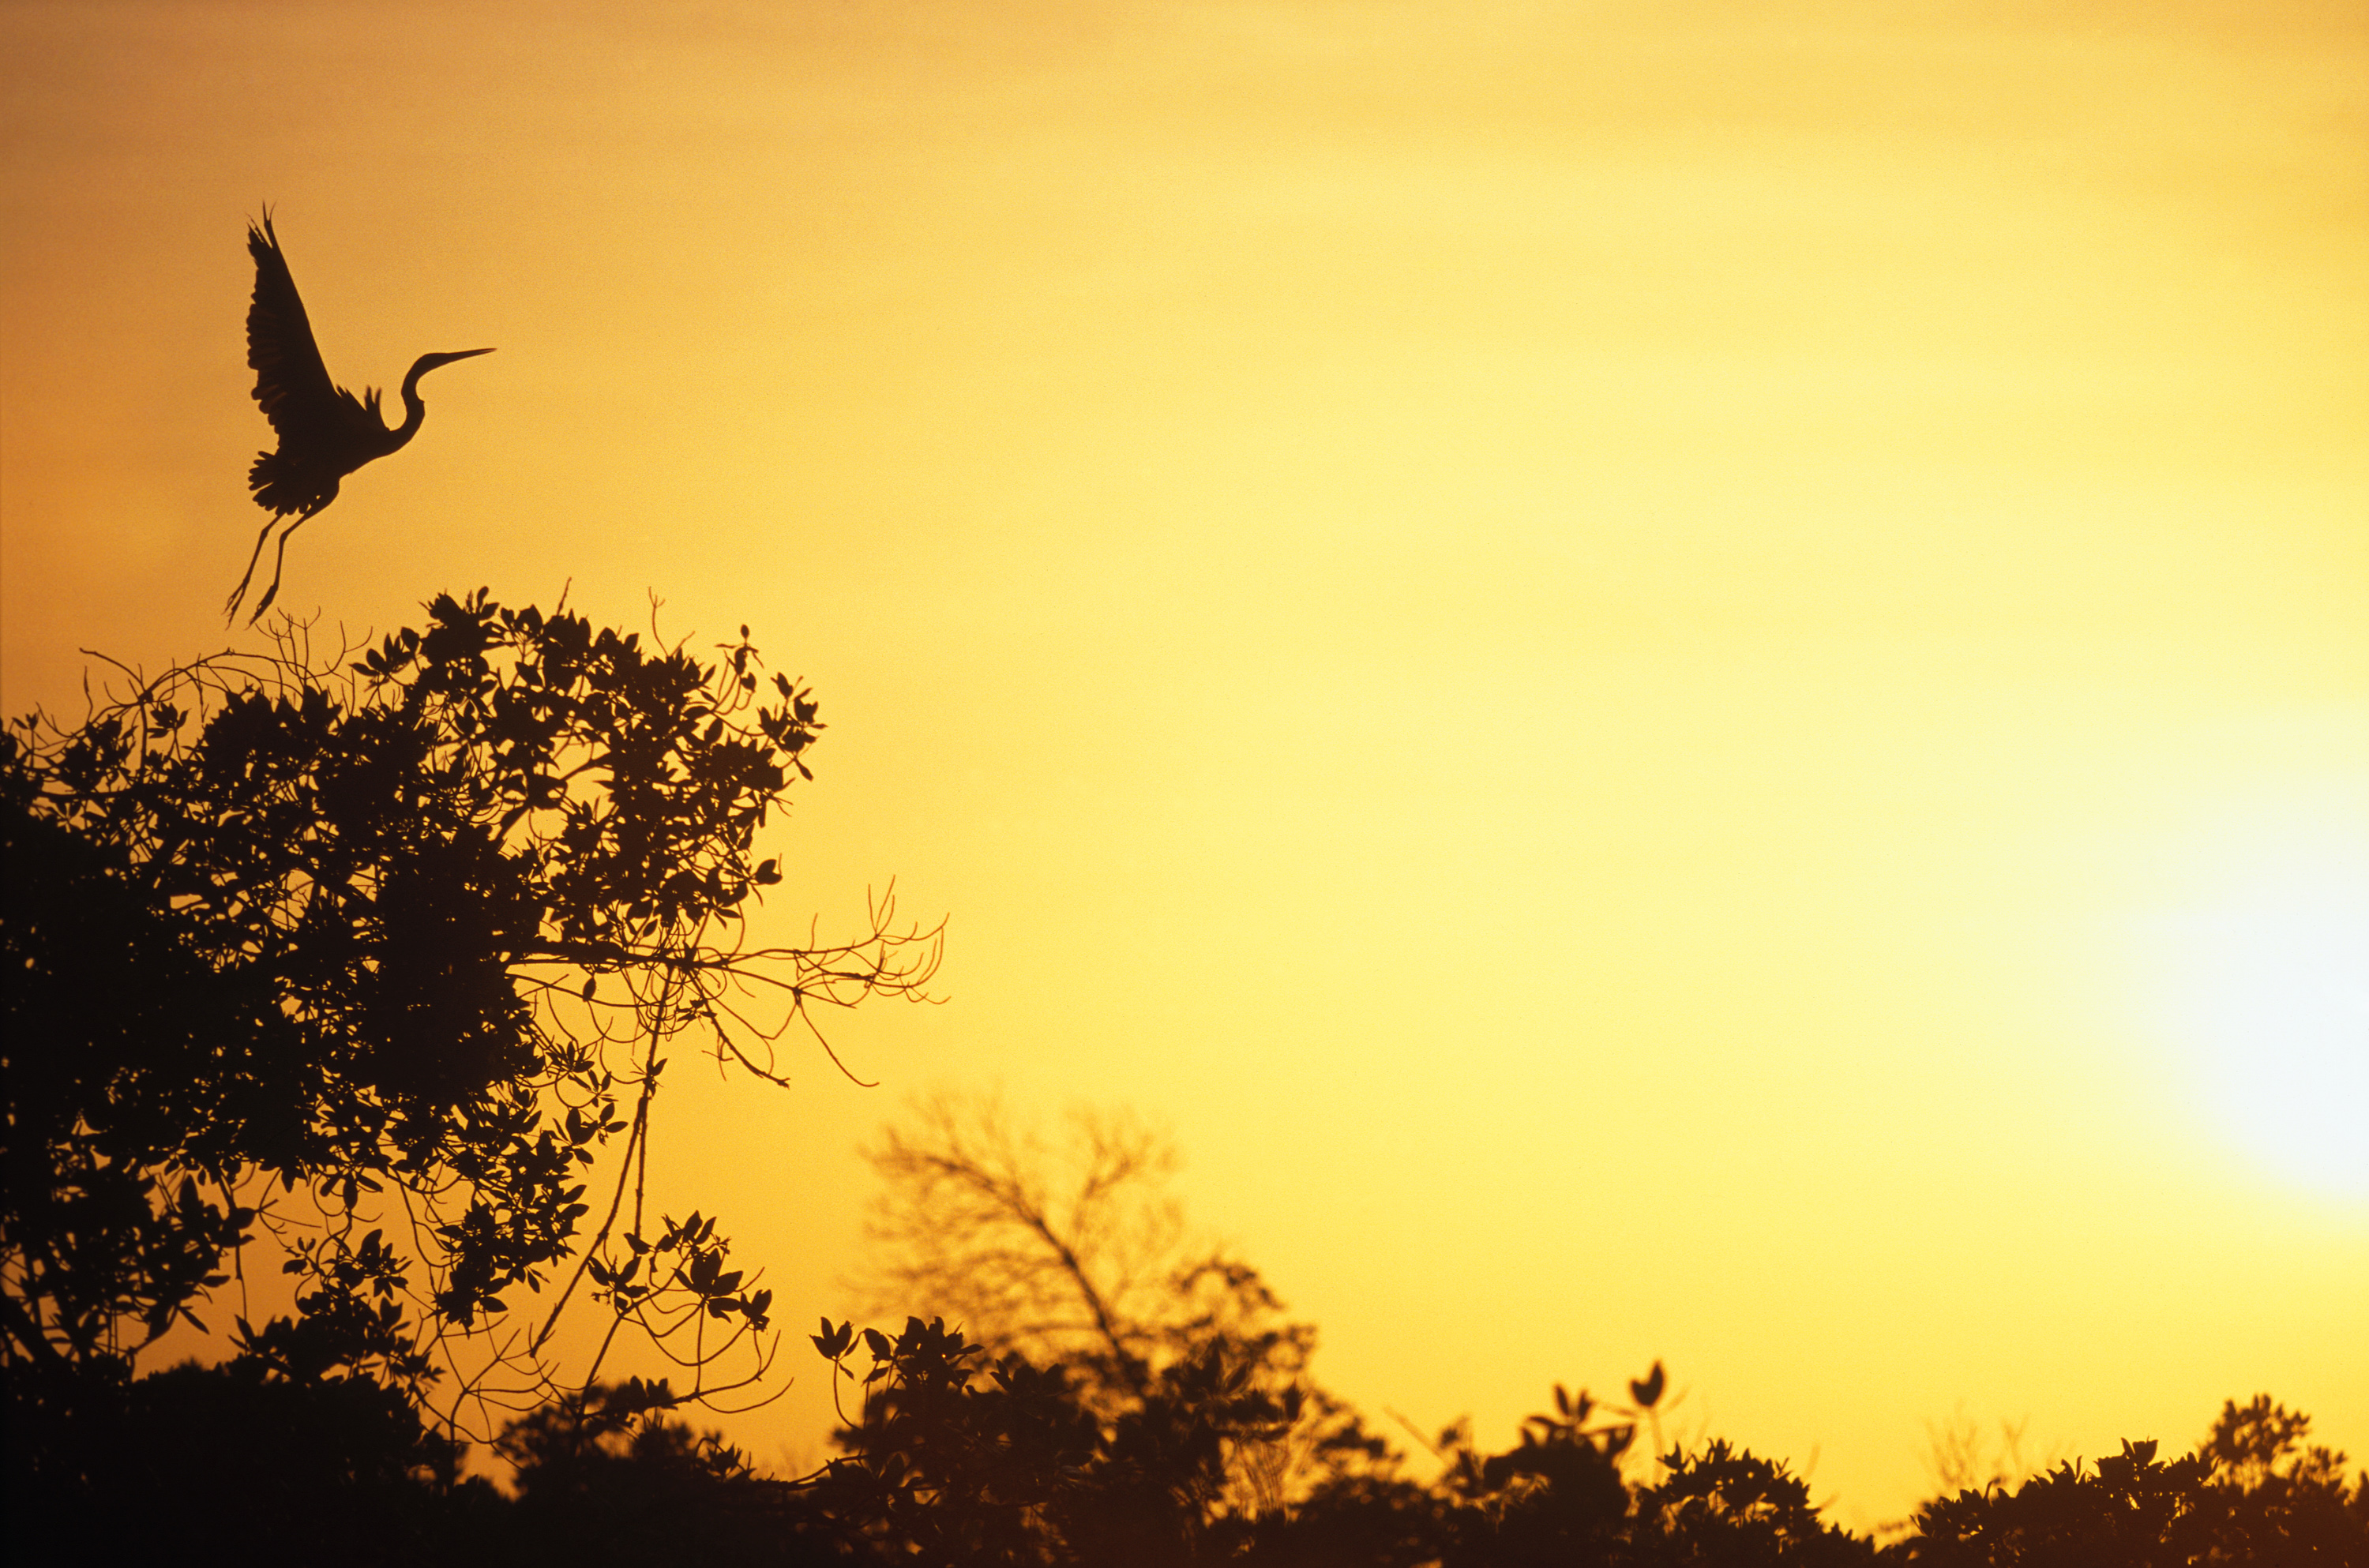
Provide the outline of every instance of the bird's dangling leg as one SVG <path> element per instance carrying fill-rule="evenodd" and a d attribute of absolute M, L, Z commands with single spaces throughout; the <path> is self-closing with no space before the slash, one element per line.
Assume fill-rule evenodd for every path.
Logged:
<path fill-rule="evenodd" d="M 286 544 L 291 535 L 315 514 L 311 509 L 300 514 L 288 523 L 280 535 L 276 553 L 274 576 L 269 586 L 255 607 L 248 623 L 250 626 L 256 624 L 274 601 L 280 585 Z"/>
<path fill-rule="evenodd" d="M 235 612 L 249 585 L 264 543 L 280 519 L 275 515 L 269 519 L 259 532 L 246 572 L 225 604 L 225 624 L 235 621 Z"/>

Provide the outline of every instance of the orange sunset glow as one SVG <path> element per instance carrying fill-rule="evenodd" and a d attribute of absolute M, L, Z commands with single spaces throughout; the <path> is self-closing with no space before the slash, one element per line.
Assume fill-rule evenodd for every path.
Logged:
<path fill-rule="evenodd" d="M 249 392 L 246 224 L 269 212 L 333 376 L 391 390 L 420 353 L 496 347 L 423 381 L 425 425 L 292 538 L 277 601 L 325 643 L 413 625 L 432 595 L 475 589 L 713 647 L 745 624 L 772 667 L 811 683 L 829 727 L 762 853 L 785 857 L 757 922 L 785 943 L 862 921 L 868 888 L 947 933 L 933 1007 L 877 1002 L 830 1024 L 838 1057 L 786 1039 L 787 1090 L 689 1070 L 660 1103 L 653 1182 L 726 1214 L 789 1328 L 780 1401 L 727 1425 L 764 1461 L 815 1463 L 832 1413 L 805 1329 L 860 1313 L 869 1144 L 916 1094 L 985 1091 L 1048 1125 L 1071 1104 L 1128 1107 L 1174 1136 L 1190 1220 L 1247 1257 L 1322 1338 L 1323 1379 L 1363 1409 L 1504 1443 L 1555 1381 L 1610 1389 L 1661 1357 L 1685 1396 L 1671 1421 L 1791 1459 L 1839 1522 L 1871 1530 L 1928 1496 L 1931 1423 L 2016 1421 L 2040 1455 L 2193 1444 L 2222 1400 L 2269 1391 L 2358 1458 L 2369 1440 L 2369 11 L 2310 0 L 2136 5 L 1144 3 L 299 5 L 17 3 L 0 12 L 0 698 L 71 715 L 110 671 L 262 643 L 221 611 L 262 521 L 244 478 L 272 433 Z"/>

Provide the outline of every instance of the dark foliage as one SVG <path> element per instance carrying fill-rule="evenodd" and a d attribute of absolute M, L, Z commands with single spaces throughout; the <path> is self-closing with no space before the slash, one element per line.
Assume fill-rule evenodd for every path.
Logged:
<path fill-rule="evenodd" d="M 1637 1561 L 1667 1564 L 1801 1565 L 1812 1568 L 1873 1562 L 1878 1556 L 1871 1544 L 1820 1518 L 1803 1481 L 1791 1474 L 1786 1466 L 1713 1439 L 1700 1453 L 1674 1452 L 1665 1459 L 1665 1478 L 1636 1493 L 1631 1529 Z"/>
<path fill-rule="evenodd" d="M 2093 1469 L 2071 1460 L 2011 1490 L 1997 1486 L 1928 1502 L 1917 1514 L 1917 1535 L 1903 1549 L 1910 1562 L 1947 1565 L 2095 1564 L 2100 1568 L 2246 1562 L 2369 1566 L 2369 1473 L 2346 1485 L 2341 1453 L 2303 1446 L 2309 1417 L 2285 1411 L 2263 1394 L 2243 1408 L 2230 1401 L 2196 1452 L 2170 1461 L 2157 1461 L 2156 1441 L 2123 1442 L 2121 1454 L 2100 1459 Z"/>
<path fill-rule="evenodd" d="M 554 1402 L 509 1425 L 495 1447 L 514 1467 L 516 1496 L 475 1548 L 484 1562 L 560 1561 L 590 1568 L 682 1562 L 730 1562 L 744 1568 L 868 1561 L 862 1546 L 784 1482 L 761 1477 L 719 1433 L 696 1431 L 670 1413 L 679 1403 L 667 1383 L 633 1380 L 622 1386 L 602 1385 Z"/>
<path fill-rule="evenodd" d="M 1295 1397 L 1258 1389 L 1249 1362 L 1229 1362 L 1223 1344 L 1173 1366 L 1116 1415 L 1096 1413 L 1094 1395 L 1063 1366 L 1038 1366 L 1013 1353 L 994 1359 L 940 1322 L 910 1320 L 898 1336 L 866 1329 L 859 1340 L 870 1357 L 860 1415 L 839 1434 L 850 1454 L 800 1484 L 807 1503 L 891 1559 L 993 1567 L 1070 1563 L 1357 1565 L 1361 1568 L 1511 1568 L 1571 1563 L 1826 1567 L 1877 1562 L 1877 1548 L 1820 1520 L 1802 1482 L 1778 1465 L 1718 1442 L 1698 1454 L 1672 1452 L 1657 1484 L 1635 1484 L 1621 1471 L 1641 1415 L 1662 1393 L 1661 1368 L 1631 1386 L 1642 1405 L 1609 1409 L 1557 1389 L 1558 1414 L 1532 1417 L 1514 1449 L 1485 1456 L 1452 1430 L 1441 1482 L 1425 1487 L 1379 1466 L 1334 1472 L 1296 1504 L 1256 1514 L 1227 1506 L 1228 1450 L 1266 1441 L 1299 1417 Z M 824 1322 L 815 1345 L 837 1366 L 860 1344 L 853 1325 Z"/>
<path fill-rule="evenodd" d="M 2079 1568 L 2187 1568 L 2199 1564 L 2369 1565 L 2369 1474 L 2345 1483 L 2342 1455 L 2301 1446 L 2309 1423 L 2262 1398 L 2227 1406 L 2194 1455 L 2159 1464 L 2154 1442 L 2130 1444 L 2091 1470 L 2071 1462 L 2011 1492 L 2000 1487 L 1928 1503 L 1908 1539 L 1884 1548 L 1823 1520 L 1803 1482 L 1784 1466 L 1721 1441 L 1664 1456 L 1648 1480 L 1624 1471 L 1642 1418 L 1663 1391 L 1660 1368 L 1631 1386 L 1637 1405 L 1607 1408 L 1557 1388 L 1555 1414 L 1531 1417 L 1514 1448 L 1486 1456 L 1453 1429 L 1442 1443 L 1447 1471 L 1428 1487 L 1379 1469 L 1335 1475 L 1292 1505 L 1253 1516 L 1219 1506 L 1225 1445 L 1255 1440 L 1291 1412 L 1197 1366 L 1120 1420 L 1098 1418 L 1067 1371 L 1009 1354 L 994 1362 L 941 1322 L 910 1322 L 900 1336 L 864 1332 L 872 1360 L 863 1416 L 840 1434 L 851 1454 L 804 1483 L 807 1503 L 891 1560 L 982 1565 L 1230 1562 L 1304 1568 L 1511 1568 L 1581 1564 L 1617 1568 L 1856 1568 L 1885 1562 Z M 841 1362 L 858 1343 L 852 1325 L 825 1323 L 815 1344 Z"/>
<path fill-rule="evenodd" d="M 1175 1148 L 1129 1116 L 1076 1108 L 1059 1144 L 1010 1119 L 998 1101 L 940 1096 L 916 1105 L 910 1127 L 891 1129 L 869 1156 L 882 1181 L 872 1215 L 873 1299 L 883 1305 L 907 1303 L 959 1324 L 988 1362 L 1060 1368 L 1082 1409 L 1102 1425 L 1139 1435 L 1207 1383 L 1242 1408 L 1260 1400 L 1285 1418 L 1227 1423 L 1211 1468 L 1196 1481 L 1196 1509 L 1211 1520 L 1274 1516 L 1318 1488 L 1392 1471 L 1390 1448 L 1311 1376 L 1317 1328 L 1290 1319 L 1257 1269 L 1189 1233 L 1164 1184 L 1182 1161 Z"/>
<path fill-rule="evenodd" d="M 45 1463 L 41 1493 L 10 1497 L 7 1560 L 32 1563 L 244 1563 L 315 1561 L 323 1542 L 341 1542 L 340 1561 L 363 1565 L 423 1563 L 445 1560 L 503 1512 L 504 1500 L 486 1482 L 457 1479 L 460 1447 L 427 1429 L 400 1392 L 365 1378 L 341 1377 L 303 1382 L 274 1375 L 252 1358 L 210 1369 L 189 1363 L 134 1380 L 81 1385 L 72 1402 L 52 1407 L 39 1456 Z M 12 1450 L 28 1436 L 11 1425 Z M 71 1476 L 59 1473 L 69 1459 L 79 1467 Z"/>
<path fill-rule="evenodd" d="M 68 727 L 29 717 L 0 737 L 0 960 L 8 975 L 0 1066 L 7 1109 L 0 1221 L 0 1371 L 6 1379 L 11 1531 L 42 1510 L 100 1509 L 130 1473 L 120 1456 L 166 1391 L 131 1382 L 138 1353 L 232 1280 L 248 1242 L 269 1234 L 295 1288 L 292 1312 L 235 1325 L 236 1361 L 210 1389 L 230 1422 L 258 1400 L 348 1412 L 377 1473 L 437 1475 L 464 1411 L 555 1398 L 570 1385 L 542 1351 L 579 1283 L 617 1328 L 645 1329 L 699 1373 L 741 1345 L 763 1366 L 771 1294 L 734 1266 L 712 1217 L 655 1222 L 641 1212 L 642 1152 L 668 1045 L 692 1031 L 719 1057 L 779 1083 L 770 1042 L 817 1006 L 918 991 L 935 962 L 935 933 L 892 931 L 885 906 L 865 935 L 840 948 L 765 948 L 744 940 L 744 910 L 780 870 L 753 848 L 822 727 L 810 692 L 762 669 L 745 634 L 714 664 L 562 614 L 501 608 L 483 596 L 434 601 L 427 627 L 315 665 L 292 630 L 276 658 L 223 656 L 170 670 Z M 603 1148 L 614 1177 L 604 1200 L 587 1197 Z M 549 1289 L 530 1322 L 508 1316 Z"/>
<path fill-rule="evenodd" d="M 2369 1478 L 2344 1484 L 2340 1454 L 2297 1447 L 2306 1422 L 2264 1400 L 2227 1408 L 2195 1456 L 2159 1465 L 2142 1443 L 2089 1471 L 2070 1464 L 2012 1493 L 2000 1488 L 1928 1504 L 1909 1539 L 1883 1548 L 1827 1524 L 1788 1468 L 1720 1441 L 1664 1456 L 1648 1479 L 1632 1473 L 1639 1406 L 1607 1408 L 1558 1389 L 1555 1414 L 1533 1417 L 1514 1448 L 1485 1455 L 1451 1432 L 1445 1474 L 1429 1486 L 1377 1471 L 1337 1476 L 1288 1508 L 1248 1517 L 1213 1507 L 1211 1448 L 1282 1416 L 1273 1405 L 1242 1406 L 1222 1379 L 1186 1379 L 1140 1423 L 1102 1421 L 1066 1369 L 988 1355 L 943 1323 L 910 1321 L 898 1336 L 825 1322 L 815 1343 L 834 1362 L 866 1354 L 863 1412 L 840 1435 L 850 1454 L 798 1483 L 759 1479 L 716 1439 L 670 1423 L 639 1393 L 620 1400 L 624 1418 L 548 1413 L 513 1429 L 523 1494 L 508 1527 L 562 1499 L 537 1538 L 575 1543 L 568 1516 L 606 1520 L 613 1540 L 713 1542 L 748 1562 L 920 1562 L 972 1568 L 1069 1564 L 1242 1564 L 1248 1568 L 1843 1568 L 1925 1562 L 2180 1568 L 2209 1563 L 2359 1564 L 2369 1551 Z M 611 1562 L 589 1540 L 584 1561 Z"/>
<path fill-rule="evenodd" d="M 1036 1366 L 1015 1353 L 994 1359 L 942 1322 L 911 1320 L 896 1338 L 867 1329 L 861 1338 L 873 1361 L 862 1380 L 862 1410 L 839 1436 L 850 1454 L 803 1483 L 818 1505 L 876 1543 L 936 1562 L 989 1564 L 1083 1561 L 1164 1564 L 1223 1560 L 1237 1554 L 1249 1521 L 1223 1507 L 1230 1448 L 1270 1439 L 1299 1416 L 1299 1395 L 1260 1387 L 1254 1363 L 1217 1342 L 1146 1377 L 1139 1395 L 1113 1415 L 1098 1415 L 1092 1390 L 1063 1366 Z M 825 1322 L 815 1345 L 838 1366 L 858 1341 L 853 1324 Z"/>

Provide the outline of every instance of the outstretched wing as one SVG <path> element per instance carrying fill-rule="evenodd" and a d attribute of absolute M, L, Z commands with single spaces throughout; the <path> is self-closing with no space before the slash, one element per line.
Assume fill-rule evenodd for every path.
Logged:
<path fill-rule="evenodd" d="M 259 231 L 250 223 L 248 246 L 256 265 L 256 281 L 247 322 L 248 364 L 258 374 L 253 395 L 286 447 L 292 440 L 301 445 L 319 439 L 342 423 L 339 391 L 332 385 L 289 268 L 267 214 Z"/>

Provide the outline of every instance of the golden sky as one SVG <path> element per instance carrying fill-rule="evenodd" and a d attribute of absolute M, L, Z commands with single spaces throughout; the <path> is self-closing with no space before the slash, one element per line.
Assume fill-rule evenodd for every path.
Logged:
<path fill-rule="evenodd" d="M 427 429 L 296 537 L 282 606 L 383 633 L 443 589 L 577 608 L 714 642 L 744 621 L 832 724 L 784 841 L 797 869 L 772 909 L 842 923 L 892 875 L 909 912 L 952 916 L 944 1007 L 860 1015 L 837 1038 L 876 1093 L 808 1061 L 792 1096 L 684 1088 L 657 1154 L 765 1261 L 786 1322 L 843 1311 L 864 1186 L 852 1152 L 910 1089 L 999 1083 L 1023 1105 L 1124 1102 L 1171 1126 L 1190 1156 L 1186 1197 L 1326 1333 L 1320 1370 L 1356 1402 L 1504 1440 L 1555 1379 L 1606 1387 L 1664 1356 L 1711 1429 L 1803 1464 L 1849 1523 L 1898 1516 L 1919 1494 L 1928 1419 L 2029 1416 L 2029 1447 L 2095 1453 L 2125 1435 L 2191 1443 L 2224 1398 L 2266 1390 L 2369 1452 L 2369 12 L 2355 4 L 1392 4 L 31 5 L 0 9 L 0 629 L 6 707 L 72 706 L 89 648 L 150 666 L 223 646 L 219 607 L 259 522 L 242 477 L 269 430 L 246 395 L 243 223 L 269 201 L 335 376 L 384 386 L 423 350 L 499 347 L 429 380 Z M 746 1435 L 813 1450 L 826 1384 L 814 1373 Z"/>

